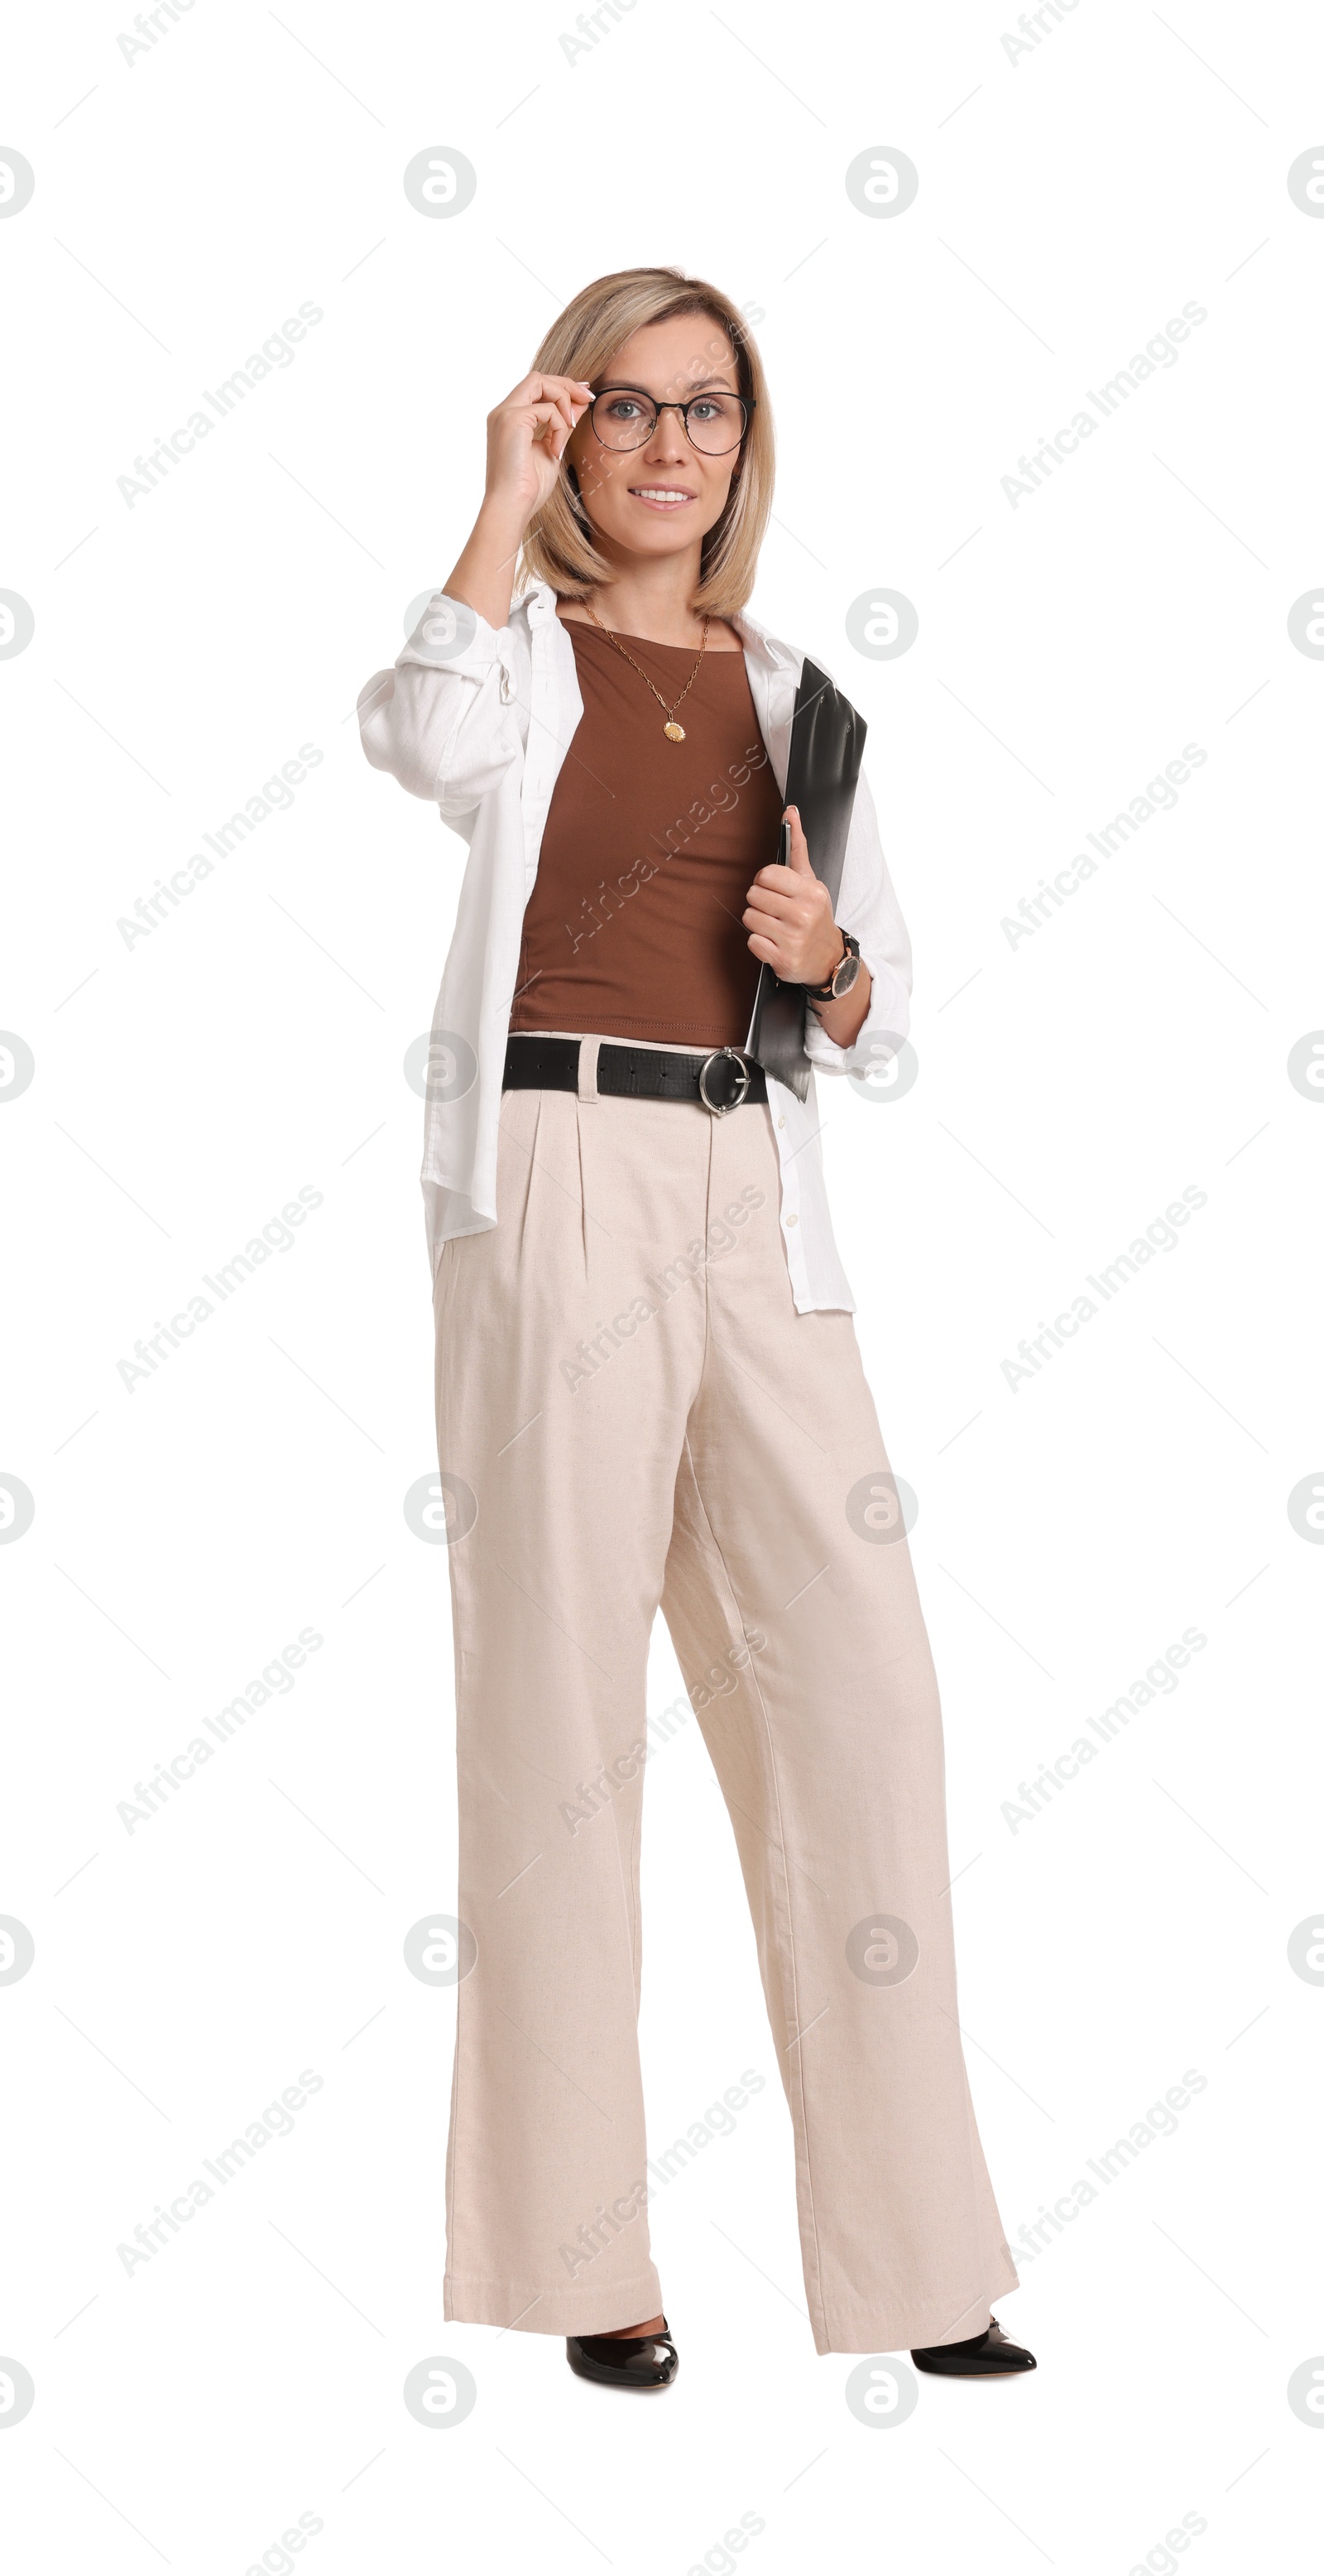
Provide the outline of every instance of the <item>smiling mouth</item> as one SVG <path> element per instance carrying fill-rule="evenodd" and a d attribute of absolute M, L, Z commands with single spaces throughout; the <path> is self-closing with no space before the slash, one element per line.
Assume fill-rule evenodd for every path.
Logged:
<path fill-rule="evenodd" d="M 630 496 L 652 505 L 667 508 L 674 508 L 692 501 L 696 496 L 687 490 L 676 487 L 648 486 L 644 487 L 629 487 Z"/>

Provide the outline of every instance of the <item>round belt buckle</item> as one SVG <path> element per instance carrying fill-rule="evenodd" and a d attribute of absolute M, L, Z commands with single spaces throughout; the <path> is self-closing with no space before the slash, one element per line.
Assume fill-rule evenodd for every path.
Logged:
<path fill-rule="evenodd" d="M 725 1046 L 709 1055 L 701 1066 L 698 1079 L 699 1095 L 702 1103 L 709 1113 L 719 1117 L 726 1114 L 728 1110 L 743 1104 L 748 1094 L 751 1082 L 751 1067 L 735 1047 Z M 733 1062 L 740 1076 L 741 1087 L 735 1099 L 724 1103 L 716 1102 L 708 1096 L 707 1079 L 711 1066 L 724 1058 Z"/>

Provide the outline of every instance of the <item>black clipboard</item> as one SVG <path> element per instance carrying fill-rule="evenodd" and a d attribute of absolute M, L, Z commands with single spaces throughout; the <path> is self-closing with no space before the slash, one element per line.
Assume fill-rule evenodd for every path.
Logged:
<path fill-rule="evenodd" d="M 797 807 L 815 874 L 826 885 L 836 909 L 848 835 L 868 724 L 821 669 L 806 658 L 797 690 L 792 722 L 784 803 Z M 810 1063 L 805 1047 L 807 1000 L 803 986 L 782 983 L 766 960 L 761 966 L 745 1051 L 802 1101 L 807 1097 Z"/>

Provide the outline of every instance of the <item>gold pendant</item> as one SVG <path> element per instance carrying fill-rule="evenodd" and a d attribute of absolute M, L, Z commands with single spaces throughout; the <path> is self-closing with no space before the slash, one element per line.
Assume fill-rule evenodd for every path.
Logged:
<path fill-rule="evenodd" d="M 684 727 L 673 720 L 669 720 L 663 728 L 667 738 L 675 742 L 683 741 L 686 737 Z"/>

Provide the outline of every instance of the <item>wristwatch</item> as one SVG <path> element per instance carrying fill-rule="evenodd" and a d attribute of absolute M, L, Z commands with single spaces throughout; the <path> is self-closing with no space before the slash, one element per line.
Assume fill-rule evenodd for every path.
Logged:
<path fill-rule="evenodd" d="M 807 998 L 812 1001 L 828 1002 L 841 998 L 851 990 L 858 978 L 861 964 L 859 943 L 851 934 L 834 923 L 843 942 L 843 955 L 834 972 L 827 982 L 817 987 L 806 987 Z"/>

